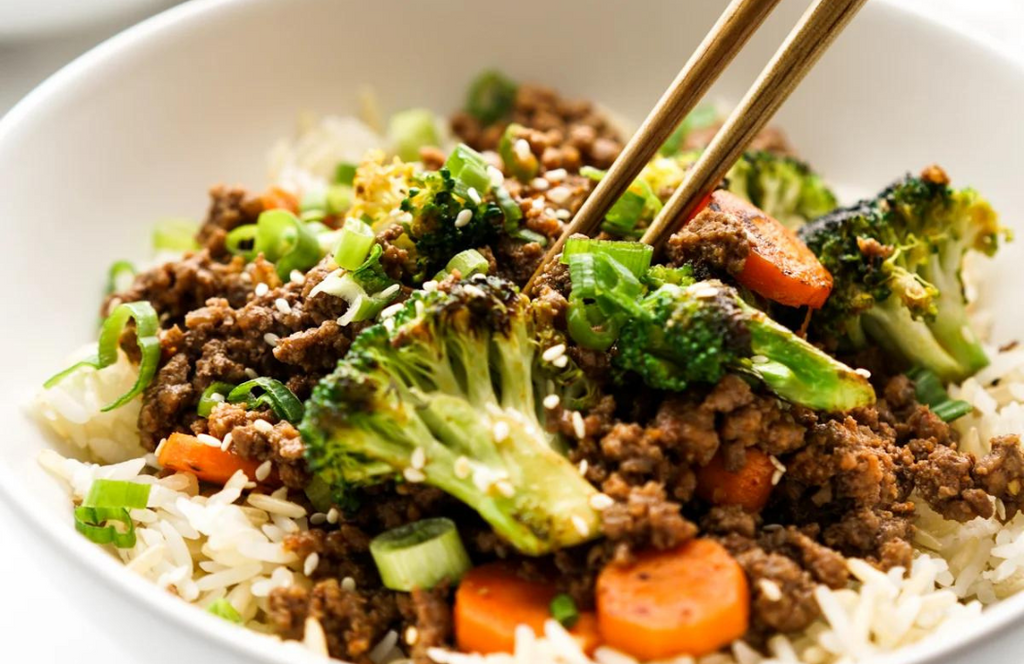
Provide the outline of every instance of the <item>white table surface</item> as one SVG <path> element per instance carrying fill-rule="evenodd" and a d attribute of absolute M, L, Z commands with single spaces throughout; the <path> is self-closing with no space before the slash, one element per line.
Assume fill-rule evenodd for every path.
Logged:
<path fill-rule="evenodd" d="M 5 528 L 2 538 L 6 546 L 0 548 L 0 569 L 14 570 L 13 578 L 4 584 L 4 597 L 0 602 L 0 639 L 3 643 L 4 661 L 15 663 L 74 662 L 82 664 L 135 664 L 137 658 L 130 657 L 117 642 L 116 625 L 107 630 L 97 629 L 96 613 L 102 613 L 102 607 L 93 605 L 47 577 L 47 554 L 33 537 L 16 526 L 12 529 L 12 516 L 0 502 L 0 522 Z M 95 27 L 84 33 L 48 37 L 42 40 L 0 44 L 0 115 L 37 83 L 71 59 L 116 31 L 134 17 L 126 17 L 119 25 Z M 1002 42 L 1024 59 L 1024 8 L 1015 0 L 902 0 L 920 10 L 945 12 L 956 20 L 964 22 Z"/>

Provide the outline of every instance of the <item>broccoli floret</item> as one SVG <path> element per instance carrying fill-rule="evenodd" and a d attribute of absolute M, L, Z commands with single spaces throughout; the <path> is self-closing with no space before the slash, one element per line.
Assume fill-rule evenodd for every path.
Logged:
<path fill-rule="evenodd" d="M 761 151 L 747 152 L 730 170 L 726 177 L 726 189 L 745 199 L 790 228 L 797 228 L 805 223 L 833 210 L 837 204 L 836 198 L 825 182 L 804 163 L 796 159 Z M 658 195 L 665 196 L 680 185 L 687 169 L 697 161 L 701 151 L 690 151 L 671 157 L 657 157 L 646 166 L 641 176 Z"/>
<path fill-rule="evenodd" d="M 696 383 L 716 383 L 729 371 L 737 372 L 757 378 L 781 398 L 815 409 L 840 412 L 872 403 L 875 397 L 872 387 L 863 376 L 811 345 L 742 300 L 735 290 L 717 281 L 700 281 L 686 287 L 667 282 L 640 300 L 641 315 L 630 318 L 621 329 L 613 362 L 619 369 L 637 372 L 651 387 L 680 391 Z"/>
<path fill-rule="evenodd" d="M 989 360 L 969 324 L 961 275 L 964 255 L 971 250 L 990 255 L 996 251 L 1000 237 L 1006 234 L 990 205 L 972 189 L 953 190 L 942 170 L 932 167 L 919 177 L 906 177 L 881 193 L 850 208 L 838 210 L 801 229 L 799 234 L 833 276 L 834 288 L 823 309 L 813 316 L 811 332 L 837 347 L 862 348 L 873 342 L 907 365 L 928 368 L 944 381 L 960 381 L 987 365 Z"/>
<path fill-rule="evenodd" d="M 548 376 L 539 359 L 545 344 L 565 340 L 549 329 L 538 330 L 530 303 L 509 281 L 478 275 L 443 290 L 415 293 L 397 314 L 362 333 L 334 372 L 315 388 L 301 427 L 311 470 L 337 491 L 399 477 L 436 486 L 475 509 L 502 536 L 524 554 L 539 555 L 599 536 L 599 518 L 588 502 L 597 491 L 579 474 L 577 468 L 558 452 L 564 444 L 544 427 L 541 397 L 552 392 L 568 399 L 587 392 L 573 376 L 568 362 L 558 376 Z"/>
<path fill-rule="evenodd" d="M 434 274 L 445 266 L 450 259 L 461 251 L 486 245 L 493 241 L 502 227 L 504 216 L 497 205 L 479 198 L 484 192 L 478 192 L 478 202 L 474 201 L 465 185 L 454 178 L 446 167 L 438 170 L 414 175 L 408 197 L 401 204 L 401 209 L 411 215 L 411 221 L 406 222 L 406 230 L 416 249 L 418 280 Z"/>

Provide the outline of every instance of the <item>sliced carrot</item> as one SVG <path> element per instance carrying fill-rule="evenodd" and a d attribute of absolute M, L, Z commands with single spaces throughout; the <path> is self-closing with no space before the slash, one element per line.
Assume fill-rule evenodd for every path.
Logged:
<path fill-rule="evenodd" d="M 456 594 L 454 616 L 456 644 L 463 652 L 490 653 L 513 653 L 515 644 L 515 630 L 518 625 L 527 625 L 537 634 L 543 634 L 544 622 L 551 618 L 550 605 L 557 592 L 551 583 L 521 579 L 511 566 L 501 563 L 493 563 L 471 569 L 462 579 Z M 599 644 L 597 618 L 592 612 L 581 612 L 578 620 L 570 632 L 589 655 Z"/>
<path fill-rule="evenodd" d="M 662 659 L 679 655 L 699 656 L 716 651 L 744 634 L 749 626 L 750 595 L 746 577 L 740 566 L 722 546 L 713 540 L 697 539 L 673 550 L 638 553 L 634 564 L 627 566 L 608 565 L 598 576 L 596 591 L 599 629 L 604 643 L 642 660 Z"/>
<path fill-rule="evenodd" d="M 223 485 L 239 470 L 243 470 L 250 479 L 254 479 L 261 462 L 242 458 L 238 455 L 204 443 L 194 436 L 181 433 L 172 433 L 160 448 L 157 459 L 161 466 L 168 469 L 193 473 L 201 480 L 216 484 Z"/>
<path fill-rule="evenodd" d="M 283 209 L 288 210 L 296 214 L 299 212 L 299 201 L 295 195 L 279 187 L 273 186 L 264 193 L 261 197 L 264 209 Z"/>
<path fill-rule="evenodd" d="M 737 279 L 741 284 L 768 299 L 789 306 L 807 306 L 818 309 L 825 303 L 832 289 L 832 277 L 809 248 L 799 239 L 796 233 L 748 202 L 725 190 L 713 192 L 709 209 L 726 213 L 737 219 L 743 225 L 750 247 L 750 252 Z"/>
<path fill-rule="evenodd" d="M 722 453 L 716 454 L 708 464 L 700 469 L 697 474 L 697 495 L 702 499 L 715 505 L 737 505 L 749 512 L 759 512 L 767 503 L 773 487 L 772 478 L 776 469 L 769 456 L 762 451 L 755 448 L 747 448 L 746 453 L 746 461 L 744 466 L 735 473 L 726 469 Z"/>

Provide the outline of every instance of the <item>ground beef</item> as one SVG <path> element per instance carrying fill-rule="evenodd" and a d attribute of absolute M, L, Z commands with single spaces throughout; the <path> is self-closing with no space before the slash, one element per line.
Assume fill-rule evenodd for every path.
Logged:
<path fill-rule="evenodd" d="M 213 409 L 205 424 L 206 432 L 221 440 L 231 434 L 232 449 L 244 458 L 260 460 L 271 460 L 283 484 L 289 488 L 300 489 L 308 484 L 310 477 L 304 456 L 305 447 L 297 429 L 288 421 L 278 421 L 275 415 L 266 412 L 254 413 L 240 405 L 232 404 L 220 404 Z"/>
<path fill-rule="evenodd" d="M 585 164 L 607 169 L 621 151 L 624 143 L 617 128 L 589 102 L 565 100 L 548 87 L 522 83 L 518 88 L 515 101 L 510 116 L 488 126 L 483 126 L 473 117 L 466 113 L 457 113 L 452 120 L 452 129 L 459 139 L 478 150 L 495 150 L 507 124 L 513 122 L 533 130 L 528 140 L 545 168 L 550 169 L 565 168 L 573 172 Z"/>
<path fill-rule="evenodd" d="M 405 621 L 409 626 L 402 632 L 402 639 L 408 647 L 408 654 L 416 664 L 429 664 L 433 661 L 428 657 L 427 652 L 430 648 L 449 646 L 452 640 L 453 624 L 451 604 L 452 590 L 448 583 L 443 583 L 430 590 L 415 589 L 409 594 L 398 595 L 398 607 Z"/>
<path fill-rule="evenodd" d="M 263 200 L 259 197 L 250 195 L 248 191 L 242 188 L 218 185 L 210 189 L 211 204 L 205 221 L 200 228 L 197 237 L 198 244 L 207 249 L 213 257 L 219 259 L 227 256 L 228 252 L 225 245 L 226 234 L 238 226 L 257 222 L 260 213 L 266 209 Z"/>
<path fill-rule="evenodd" d="M 666 254 L 671 265 L 678 266 L 689 263 L 700 273 L 709 275 L 724 274 L 735 275 L 742 271 L 751 247 L 741 224 L 733 215 L 708 208 L 702 211 L 681 229 L 670 237 L 666 245 Z"/>

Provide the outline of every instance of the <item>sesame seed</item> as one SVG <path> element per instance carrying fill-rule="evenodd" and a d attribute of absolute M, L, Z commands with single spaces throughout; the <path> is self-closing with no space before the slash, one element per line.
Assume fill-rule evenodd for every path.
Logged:
<path fill-rule="evenodd" d="M 557 368 L 565 368 L 568 363 L 568 356 L 562 355 L 553 360 L 551 364 Z"/>
<path fill-rule="evenodd" d="M 460 479 L 464 479 L 468 478 L 472 471 L 471 464 L 468 458 L 464 456 L 460 456 L 456 460 L 453 467 L 456 477 Z"/>
<path fill-rule="evenodd" d="M 565 179 L 568 175 L 566 169 L 562 168 L 557 168 L 546 172 L 544 176 L 547 179 L 552 182 L 559 182 Z"/>
<path fill-rule="evenodd" d="M 507 439 L 509 436 L 510 431 L 507 423 L 503 421 L 499 421 L 494 424 L 492 428 L 493 437 L 495 442 L 500 443 Z"/>
<path fill-rule="evenodd" d="M 392 317 L 398 313 L 402 309 L 404 305 L 399 303 L 387 307 L 381 311 L 380 316 L 383 319 L 387 319 Z"/>
<path fill-rule="evenodd" d="M 786 467 L 774 455 L 770 455 L 769 458 L 775 469 L 772 476 L 771 483 L 773 486 L 778 484 L 786 471 Z"/>
<path fill-rule="evenodd" d="M 230 431 L 224 438 L 220 447 L 222 451 L 226 451 L 230 448 L 232 441 L 232 434 Z"/>
<path fill-rule="evenodd" d="M 161 451 L 167 442 L 167 438 L 162 438 L 154 451 L 154 455 L 159 458 Z"/>
<path fill-rule="evenodd" d="M 312 575 L 320 562 L 318 552 L 312 552 L 305 559 L 303 567 L 303 571 L 306 576 Z"/>
<path fill-rule="evenodd" d="M 702 298 L 712 298 L 717 296 L 719 292 L 717 288 L 706 284 L 700 284 L 689 289 L 690 293 L 695 297 Z"/>
<path fill-rule="evenodd" d="M 529 184 L 531 188 L 537 191 L 545 191 L 550 188 L 550 184 L 545 178 L 536 177 L 531 180 Z"/>
<path fill-rule="evenodd" d="M 470 187 L 467 192 L 468 196 L 473 203 L 479 205 L 482 201 L 481 197 L 477 190 L 473 187 Z"/>
<path fill-rule="evenodd" d="M 862 368 L 855 369 L 855 373 L 867 379 L 871 377 L 871 373 L 869 370 Z"/>
<path fill-rule="evenodd" d="M 265 342 L 272 347 L 276 347 L 280 339 L 280 338 L 277 334 L 270 332 L 265 333 L 263 337 Z"/>
<path fill-rule="evenodd" d="M 253 369 L 248 367 L 244 369 L 244 373 L 247 378 L 254 379 L 258 377 L 257 372 Z"/>
<path fill-rule="evenodd" d="M 560 205 L 565 203 L 572 197 L 572 192 L 567 188 L 563 186 L 557 186 L 548 191 L 546 197 L 547 195 L 548 200 Z"/>
<path fill-rule="evenodd" d="M 266 283 L 260 282 L 255 286 L 254 293 L 257 297 L 261 297 L 265 295 L 269 292 L 269 287 Z"/>
<path fill-rule="evenodd" d="M 414 469 L 422 470 L 426 463 L 426 455 L 425 450 L 421 447 L 417 447 L 413 452 L 410 459 L 410 463 Z"/>
<path fill-rule="evenodd" d="M 277 298 L 275 301 L 275 306 L 279 312 L 283 314 L 287 314 L 291 313 L 291 306 L 288 301 L 283 298 Z"/>
<path fill-rule="evenodd" d="M 776 602 L 782 599 L 782 593 L 780 588 L 776 582 L 766 578 L 761 578 L 758 583 L 759 587 L 766 598 L 771 602 Z"/>
<path fill-rule="evenodd" d="M 322 624 L 314 617 L 310 616 L 306 618 L 304 625 L 303 646 L 310 651 L 326 657 L 329 652 L 325 633 Z"/>
<path fill-rule="evenodd" d="M 258 419 L 253 422 L 253 427 L 259 432 L 264 434 L 269 433 L 273 430 L 273 425 L 269 421 L 262 419 Z"/>
<path fill-rule="evenodd" d="M 589 467 L 588 460 L 584 459 L 580 461 L 578 468 L 581 475 L 586 476 Z"/>
<path fill-rule="evenodd" d="M 438 287 L 438 282 L 434 280 L 429 280 L 431 281 L 424 282 L 421 287 L 423 291 L 428 293 L 435 292 Z"/>
<path fill-rule="evenodd" d="M 413 219 L 413 215 L 410 212 L 404 211 L 398 215 L 396 219 L 400 223 L 406 224 L 411 223 Z"/>
<path fill-rule="evenodd" d="M 343 578 L 341 583 L 341 587 L 345 590 L 350 592 L 356 590 L 356 583 L 353 577 L 347 576 Z"/>
<path fill-rule="evenodd" d="M 498 187 L 502 185 L 504 181 L 504 175 L 499 169 L 492 165 L 487 167 L 487 172 L 492 187 Z"/>
<path fill-rule="evenodd" d="M 547 362 L 552 362 L 556 359 L 564 355 L 566 348 L 565 344 L 557 344 L 550 347 L 543 352 L 542 359 Z"/>
<path fill-rule="evenodd" d="M 327 521 L 327 515 L 321 512 L 315 512 L 309 517 L 310 524 L 315 525 L 321 525 Z"/>
<path fill-rule="evenodd" d="M 470 284 L 463 287 L 464 292 L 475 297 L 487 297 L 486 293 L 478 287 Z"/>
<path fill-rule="evenodd" d="M 212 447 L 216 447 L 218 448 L 222 445 L 222 440 L 216 438 L 208 434 L 199 434 L 195 437 L 201 442 Z"/>
<path fill-rule="evenodd" d="M 406 480 L 413 483 L 419 483 L 425 481 L 426 477 L 423 471 L 412 467 L 408 467 L 403 470 L 403 475 Z"/>
<path fill-rule="evenodd" d="M 326 517 L 326 521 L 330 524 L 336 524 L 339 520 L 340 514 L 336 507 L 331 507 L 327 513 Z"/>
<path fill-rule="evenodd" d="M 589 500 L 589 503 L 592 508 L 597 511 L 603 511 L 614 505 L 614 499 L 603 493 L 598 493 L 591 496 Z"/>
<path fill-rule="evenodd" d="M 540 213 L 545 207 L 543 199 L 538 197 L 531 199 L 530 205 L 532 209 L 536 212 Z"/>
<path fill-rule="evenodd" d="M 558 407 L 560 403 L 560 397 L 555 394 L 550 394 L 543 398 L 543 406 L 548 409 L 554 409 Z"/>
<path fill-rule="evenodd" d="M 511 483 L 507 480 L 501 480 L 494 484 L 499 493 L 508 498 L 514 497 L 515 493 L 515 489 Z"/>
<path fill-rule="evenodd" d="M 560 209 L 555 212 L 556 218 L 562 221 L 566 221 L 570 219 L 572 215 L 571 211 L 567 209 Z"/>
<path fill-rule="evenodd" d="M 225 395 L 215 392 L 208 398 L 212 401 L 219 403 L 225 402 Z"/>
<path fill-rule="evenodd" d="M 304 275 L 300 271 L 296 269 L 289 272 L 289 279 L 291 283 L 300 284 L 304 283 L 305 279 Z"/>
<path fill-rule="evenodd" d="M 456 228 L 460 228 L 464 227 L 469 224 L 472 219 L 473 215 L 472 210 L 465 209 L 460 211 L 456 218 L 454 225 Z"/>
<path fill-rule="evenodd" d="M 520 138 L 513 145 L 515 156 L 519 161 L 526 161 L 531 157 L 532 153 L 529 143 L 524 139 Z"/>
<path fill-rule="evenodd" d="M 571 520 L 574 527 L 581 536 L 585 537 L 589 537 L 590 533 L 590 528 L 586 521 L 580 515 L 572 515 Z"/>
<path fill-rule="evenodd" d="M 259 482 L 265 481 L 270 475 L 272 468 L 272 462 L 268 459 L 259 465 L 255 472 L 255 479 Z"/>
<path fill-rule="evenodd" d="M 751 361 L 755 364 L 765 364 L 769 362 L 769 358 L 763 355 L 758 354 L 751 357 Z"/>
<path fill-rule="evenodd" d="M 574 431 L 577 438 L 582 439 L 586 437 L 586 426 L 582 414 L 578 411 L 574 411 L 572 414 L 571 419 Z"/>
<path fill-rule="evenodd" d="M 418 636 L 419 636 L 417 628 L 414 626 L 409 626 L 406 630 L 404 636 L 405 641 L 409 646 L 414 645 L 418 640 Z"/>

